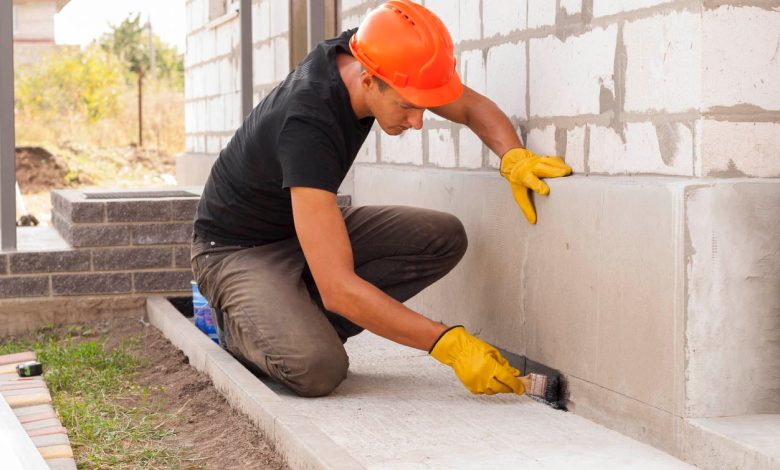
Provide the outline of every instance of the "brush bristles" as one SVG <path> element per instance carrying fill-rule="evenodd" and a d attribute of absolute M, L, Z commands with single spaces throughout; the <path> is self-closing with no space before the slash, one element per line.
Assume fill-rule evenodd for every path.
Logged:
<path fill-rule="evenodd" d="M 565 409 L 562 400 L 562 387 L 558 376 L 549 376 L 541 374 L 535 374 L 530 374 L 531 388 L 525 392 L 533 398 L 557 409 Z"/>

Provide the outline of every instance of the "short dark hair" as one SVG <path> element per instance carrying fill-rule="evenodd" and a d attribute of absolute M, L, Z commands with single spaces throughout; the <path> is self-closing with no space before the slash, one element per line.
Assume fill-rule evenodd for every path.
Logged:
<path fill-rule="evenodd" d="M 376 75 L 372 74 L 372 78 L 377 85 L 378 88 L 380 92 L 383 92 L 387 90 L 387 89 L 391 87 L 384 81 L 378 77 Z M 368 70 L 361 63 L 361 72 L 366 71 Z"/>

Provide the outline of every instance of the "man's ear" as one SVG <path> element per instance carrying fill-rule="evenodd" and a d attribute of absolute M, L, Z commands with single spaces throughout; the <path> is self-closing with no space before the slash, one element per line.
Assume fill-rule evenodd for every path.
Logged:
<path fill-rule="evenodd" d="M 377 85 L 374 83 L 373 76 L 366 70 L 361 71 L 359 78 L 361 85 L 365 91 L 369 91 L 373 87 Z"/>

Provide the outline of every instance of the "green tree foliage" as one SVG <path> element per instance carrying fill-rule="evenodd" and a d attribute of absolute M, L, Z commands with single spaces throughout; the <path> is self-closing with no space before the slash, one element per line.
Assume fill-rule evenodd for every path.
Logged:
<path fill-rule="evenodd" d="M 65 116 L 82 115 L 91 123 L 116 113 L 119 103 L 119 98 L 126 88 L 125 79 L 119 60 L 98 47 L 93 45 L 82 51 L 73 48 L 61 50 L 30 66 L 17 68 L 15 79 L 15 97 L 17 110 L 43 116 Z"/>
<path fill-rule="evenodd" d="M 121 24 L 112 27 L 112 31 L 104 35 L 99 42 L 100 46 L 120 59 L 129 75 L 127 80 L 132 81 L 137 80 L 139 73 L 148 78 L 150 66 L 149 33 L 147 26 L 141 23 L 140 14 L 126 18 Z M 152 35 L 155 54 L 155 71 L 158 79 L 166 81 L 175 88 L 183 90 L 183 57 L 175 48 L 161 41 L 158 36 Z"/>
<path fill-rule="evenodd" d="M 15 105 L 17 124 L 17 141 L 26 145 L 43 145 L 75 142 L 100 147 L 152 141 L 157 149 L 169 153 L 181 151 L 183 144 L 183 57 L 174 47 L 164 43 L 156 36 L 152 37 L 155 53 L 155 74 L 149 73 L 149 29 L 141 23 L 140 15 L 135 15 L 112 27 L 110 32 L 83 49 L 65 46 L 57 47 L 54 53 L 38 61 L 17 66 L 15 72 Z M 143 119 L 137 105 L 143 100 Z M 142 100 L 137 95 L 143 81 Z M 156 81 L 149 80 L 152 75 L 157 77 Z"/>

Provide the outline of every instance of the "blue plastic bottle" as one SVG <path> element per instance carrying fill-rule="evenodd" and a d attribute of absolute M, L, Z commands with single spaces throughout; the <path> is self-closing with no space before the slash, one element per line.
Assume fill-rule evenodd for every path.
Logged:
<path fill-rule="evenodd" d="M 215 325 L 213 324 L 212 310 L 206 298 L 200 293 L 196 281 L 191 281 L 193 296 L 193 305 L 195 325 L 198 328 L 210 337 L 215 343 L 219 344 L 219 340 Z"/>

